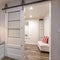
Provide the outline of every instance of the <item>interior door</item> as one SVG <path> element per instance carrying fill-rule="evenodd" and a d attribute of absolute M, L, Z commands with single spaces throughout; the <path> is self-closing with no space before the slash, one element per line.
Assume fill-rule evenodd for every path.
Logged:
<path fill-rule="evenodd" d="M 22 9 L 22 7 L 19 7 L 15 8 L 7 9 L 5 15 L 5 19 L 6 25 L 5 23 L 6 27 L 6 33 L 5 46 L 6 50 L 5 48 L 5 56 L 6 56 L 17 59 L 18 60 L 24 60 L 24 13 Z"/>

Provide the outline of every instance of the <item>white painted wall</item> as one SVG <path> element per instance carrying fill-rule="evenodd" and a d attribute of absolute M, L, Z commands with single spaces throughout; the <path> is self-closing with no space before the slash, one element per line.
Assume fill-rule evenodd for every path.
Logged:
<path fill-rule="evenodd" d="M 50 41 L 51 36 L 50 34 L 51 34 L 50 30 L 51 32 L 51 26 L 50 22 L 51 24 L 50 20 L 51 21 L 49 17 L 49 14 L 45 17 L 44 22 L 44 36 L 48 36 Z"/>
<path fill-rule="evenodd" d="M 52 0 L 51 15 L 51 60 L 60 60 L 60 0 Z"/>
<path fill-rule="evenodd" d="M 4 41 L 5 37 L 5 20 L 4 11 L 1 10 L 3 6 L 0 6 L 0 36 L 1 42 Z"/>
<path fill-rule="evenodd" d="M 39 36 L 39 21 L 37 20 L 29 20 L 29 34 L 30 40 L 32 44 L 37 44 L 37 43 Z"/>
<path fill-rule="evenodd" d="M 28 44 L 37 44 L 37 42 L 39 38 L 39 20 L 36 20 L 32 19 L 34 20 L 29 20 L 29 28 L 28 26 L 29 31 L 29 35 L 28 39 L 25 39 L 25 42 Z"/>

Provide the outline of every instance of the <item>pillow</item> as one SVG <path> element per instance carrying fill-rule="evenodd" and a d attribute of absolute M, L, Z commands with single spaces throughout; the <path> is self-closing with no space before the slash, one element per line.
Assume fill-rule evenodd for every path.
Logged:
<path fill-rule="evenodd" d="M 42 42 L 47 43 L 48 43 L 48 36 L 44 36 L 42 40 Z"/>

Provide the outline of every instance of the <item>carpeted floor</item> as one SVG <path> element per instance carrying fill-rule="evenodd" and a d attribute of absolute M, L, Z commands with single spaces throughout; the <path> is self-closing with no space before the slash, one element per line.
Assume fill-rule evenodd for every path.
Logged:
<path fill-rule="evenodd" d="M 49 53 L 40 52 L 37 46 L 36 45 L 32 45 L 26 44 L 25 47 L 25 60 L 49 60 Z M 17 59 L 8 58 L 10 57 L 6 57 L 1 60 L 15 60 Z"/>

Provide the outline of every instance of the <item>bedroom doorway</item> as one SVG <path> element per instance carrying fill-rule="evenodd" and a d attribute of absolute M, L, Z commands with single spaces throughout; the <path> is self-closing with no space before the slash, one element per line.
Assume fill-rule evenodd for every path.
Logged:
<path fill-rule="evenodd" d="M 28 59 L 29 60 L 30 59 L 30 60 L 33 60 L 34 59 L 34 60 L 42 60 L 43 59 L 43 60 L 49 60 L 49 42 L 46 44 L 38 42 L 40 41 L 42 42 L 42 40 L 44 36 L 48 36 L 50 38 L 49 31 L 50 31 L 49 29 L 50 29 L 50 25 L 49 24 L 50 23 L 48 19 L 49 19 L 49 4 L 50 4 L 50 1 L 47 2 L 38 3 L 38 4 L 32 4 L 24 7 L 24 19 L 25 19 L 25 60 L 27 60 Z M 43 46 L 44 48 L 43 49 L 40 49 L 39 44 L 43 44 L 44 46 Z M 49 30 L 48 33 L 46 33 L 47 32 L 47 29 L 46 28 L 48 28 L 48 30 Z M 48 24 L 47 22 L 49 22 Z M 46 48 L 45 48 L 46 45 Z M 48 25 L 48 26 L 47 25 Z M 49 27 L 49 28 L 48 27 Z"/>

